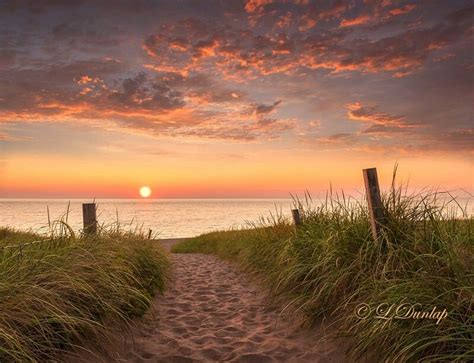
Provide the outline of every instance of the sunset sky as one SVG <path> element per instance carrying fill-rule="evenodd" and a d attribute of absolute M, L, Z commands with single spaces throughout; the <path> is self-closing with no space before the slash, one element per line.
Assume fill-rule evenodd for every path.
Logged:
<path fill-rule="evenodd" d="M 137 197 L 139 186 L 150 185 L 154 198 L 223 197 L 287 197 L 289 192 L 300 193 L 306 189 L 318 195 L 330 186 L 356 192 L 363 189 L 362 168 L 377 166 L 382 185 L 388 187 L 393 166 L 398 160 L 400 177 L 415 188 L 426 186 L 474 191 L 473 67 L 473 1 L 370 1 L 250 0 L 145 0 L 123 1 L 50 0 L 10 1 L 0 0 L 0 197 L 84 198 Z"/>

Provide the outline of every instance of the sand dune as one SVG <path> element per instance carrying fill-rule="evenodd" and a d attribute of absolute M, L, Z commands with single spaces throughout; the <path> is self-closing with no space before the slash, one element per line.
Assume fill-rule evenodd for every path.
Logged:
<path fill-rule="evenodd" d="M 321 330 L 296 331 L 272 309 L 267 307 L 264 296 L 248 278 L 231 265 L 212 256 L 197 254 L 175 255 L 173 256 L 174 266 L 174 283 L 163 296 L 157 296 L 153 307 L 133 330 L 133 338 L 108 346 L 97 356 L 82 353 L 73 360 L 78 361 L 176 362 L 215 361 L 250 362 L 341 362 L 346 360 L 341 348 L 333 342 L 321 342 Z"/>

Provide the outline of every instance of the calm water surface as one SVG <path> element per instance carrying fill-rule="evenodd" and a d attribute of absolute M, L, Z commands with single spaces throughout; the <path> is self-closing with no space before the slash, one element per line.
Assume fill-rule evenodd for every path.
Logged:
<path fill-rule="evenodd" d="M 224 229 L 244 227 L 250 222 L 258 221 L 259 218 L 279 214 L 291 218 L 292 200 L 288 199 L 167 199 L 163 200 L 125 199 L 115 200 L 96 200 L 99 223 L 110 226 L 116 224 L 117 217 L 122 228 L 126 230 L 141 228 L 146 232 L 151 229 L 157 238 L 191 237 L 207 232 Z M 21 230 L 29 230 L 46 233 L 48 229 L 48 219 L 47 208 L 49 208 L 51 221 L 57 220 L 64 216 L 67 210 L 69 200 L 23 199 L 0 199 L 0 226 L 6 226 Z M 68 218 L 68 224 L 76 231 L 82 230 L 82 204 L 91 200 L 71 200 Z M 471 198 L 460 198 L 459 202 L 465 206 L 466 211 L 470 216 L 474 215 L 474 205 Z M 318 205 L 322 200 L 313 200 Z"/>
<path fill-rule="evenodd" d="M 98 211 L 98 219 L 100 224 L 110 225 L 116 223 L 117 215 L 122 228 L 127 229 L 141 227 L 146 231 L 151 228 L 154 233 L 159 233 L 158 238 L 190 237 L 214 230 L 240 227 L 245 226 L 247 221 L 255 221 L 262 216 L 266 217 L 281 211 L 283 215 L 290 216 L 292 201 L 288 199 L 202 199 L 148 200 L 138 199 L 136 200 L 96 200 Z M 6 226 L 22 230 L 32 230 L 36 232 L 46 232 L 48 224 L 47 208 L 49 208 L 51 220 L 56 220 L 65 215 L 69 200 L 48 200 L 0 199 L 0 226 Z M 71 200 L 68 222 L 76 231 L 82 229 L 82 203 L 91 200 Z"/>

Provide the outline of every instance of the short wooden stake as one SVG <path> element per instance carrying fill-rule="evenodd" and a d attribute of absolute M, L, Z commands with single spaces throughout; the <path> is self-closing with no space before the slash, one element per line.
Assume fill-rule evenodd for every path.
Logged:
<path fill-rule="evenodd" d="M 299 209 L 293 209 L 291 210 L 293 219 L 295 226 L 301 225 L 301 221 Z"/>
<path fill-rule="evenodd" d="M 375 241 L 377 241 L 379 237 L 380 233 L 380 227 L 383 222 L 384 216 L 383 206 L 382 204 L 376 168 L 369 168 L 367 169 L 363 169 L 363 173 L 365 185 L 367 201 L 368 202 L 369 214 L 371 224 L 372 234 Z"/>
<path fill-rule="evenodd" d="M 83 219 L 83 230 L 85 234 L 96 234 L 97 232 L 97 224 L 96 211 L 96 207 L 95 203 L 84 203 L 83 205 L 82 203 Z"/>
<path fill-rule="evenodd" d="M 152 231 L 152 229 L 149 229 L 148 235 L 148 239 L 151 239 Z"/>

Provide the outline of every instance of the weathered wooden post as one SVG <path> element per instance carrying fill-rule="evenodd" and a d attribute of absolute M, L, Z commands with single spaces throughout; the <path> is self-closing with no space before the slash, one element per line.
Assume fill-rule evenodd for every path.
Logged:
<path fill-rule="evenodd" d="M 148 235 L 148 239 L 151 239 L 152 233 L 152 229 L 149 229 Z"/>
<path fill-rule="evenodd" d="M 97 224 L 96 211 L 96 207 L 95 203 L 84 203 L 83 205 L 82 203 L 83 219 L 83 229 L 85 234 L 96 234 L 97 232 Z"/>
<path fill-rule="evenodd" d="M 301 221 L 299 209 L 293 209 L 291 210 L 293 219 L 295 226 L 301 225 Z"/>
<path fill-rule="evenodd" d="M 376 168 L 369 168 L 367 169 L 363 169 L 363 173 L 365 185 L 367 201 L 368 202 L 369 214 L 371 224 L 372 234 L 375 241 L 377 241 L 379 237 L 380 233 L 380 227 L 383 222 L 384 216 L 383 206 L 382 204 Z"/>

